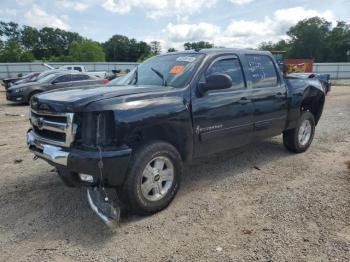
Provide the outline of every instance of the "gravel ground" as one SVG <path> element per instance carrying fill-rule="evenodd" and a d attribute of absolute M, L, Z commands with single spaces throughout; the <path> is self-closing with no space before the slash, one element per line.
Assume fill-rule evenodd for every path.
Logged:
<path fill-rule="evenodd" d="M 350 261 L 350 167 L 346 166 L 350 158 L 350 87 L 334 87 L 327 98 L 324 114 L 316 130 L 316 136 L 310 149 L 304 154 L 291 154 L 284 149 L 280 136 L 242 149 L 216 155 L 196 161 L 185 168 L 182 186 L 173 203 L 164 211 L 149 217 L 138 217 L 124 214 L 120 227 L 113 233 L 89 210 L 84 189 L 71 189 L 64 186 L 50 166 L 41 160 L 33 161 L 25 145 L 25 132 L 28 127 L 28 108 L 7 103 L 4 92 L 0 91 L 0 175 L 0 261 L 264 261 Z"/>

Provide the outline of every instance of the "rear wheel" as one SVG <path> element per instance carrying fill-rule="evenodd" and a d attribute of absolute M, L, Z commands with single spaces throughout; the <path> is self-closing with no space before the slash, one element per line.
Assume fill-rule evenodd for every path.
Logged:
<path fill-rule="evenodd" d="M 284 131 L 283 136 L 283 141 L 285 146 L 288 150 L 296 153 L 300 153 L 304 152 L 308 149 L 312 142 L 314 136 L 315 128 L 315 122 L 313 114 L 308 111 L 302 113 L 295 129 Z"/>
<path fill-rule="evenodd" d="M 142 215 L 145 215 L 155 213 L 167 207 L 171 202 L 177 193 L 180 183 L 180 179 L 182 171 L 182 161 L 179 153 L 172 145 L 162 142 L 155 142 L 143 146 L 136 150 L 135 154 L 132 157 L 127 177 L 122 189 L 122 196 L 132 212 Z"/>

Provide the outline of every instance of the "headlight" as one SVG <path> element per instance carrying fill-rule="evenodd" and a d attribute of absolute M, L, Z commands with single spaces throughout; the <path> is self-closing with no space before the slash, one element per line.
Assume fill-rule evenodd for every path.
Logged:
<path fill-rule="evenodd" d="M 78 138 L 79 136 L 83 145 L 96 147 L 98 145 L 102 147 L 114 145 L 113 144 L 115 137 L 115 130 L 114 115 L 112 111 L 104 111 L 100 112 L 87 112 L 79 114 L 79 117 L 77 117 L 78 131 Z"/>

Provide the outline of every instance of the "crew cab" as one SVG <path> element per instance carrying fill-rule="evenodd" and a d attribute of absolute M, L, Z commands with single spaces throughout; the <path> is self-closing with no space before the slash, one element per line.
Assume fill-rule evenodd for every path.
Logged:
<path fill-rule="evenodd" d="M 56 168 L 63 181 L 70 186 L 78 187 L 82 186 L 103 192 L 105 188 L 115 188 L 123 204 L 133 212 L 144 215 L 158 212 L 169 205 L 179 188 L 183 164 L 195 158 L 238 147 L 267 138 L 283 134 L 283 144 L 288 150 L 298 153 L 306 151 L 312 142 L 316 126 L 320 119 L 325 99 L 325 93 L 319 81 L 284 77 L 271 53 L 251 50 L 221 49 L 205 49 L 193 51 L 175 52 L 157 56 L 146 61 L 133 70 L 114 86 L 113 81 L 106 87 L 84 89 L 80 88 L 39 94 L 31 100 L 31 127 L 26 135 L 29 148 L 36 156 L 45 160 Z M 106 210 L 99 200 L 92 204 L 93 209 L 101 213 Z"/>

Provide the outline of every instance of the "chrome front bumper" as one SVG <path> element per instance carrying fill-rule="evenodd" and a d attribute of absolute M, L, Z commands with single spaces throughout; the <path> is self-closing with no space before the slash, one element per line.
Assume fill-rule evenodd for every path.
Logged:
<path fill-rule="evenodd" d="M 46 139 L 42 139 L 38 136 L 31 130 L 30 129 L 27 133 L 27 144 L 30 150 L 38 157 L 46 160 L 50 162 L 64 166 L 67 166 L 69 153 L 62 148 L 61 147 L 45 144 L 42 142 Z"/>

